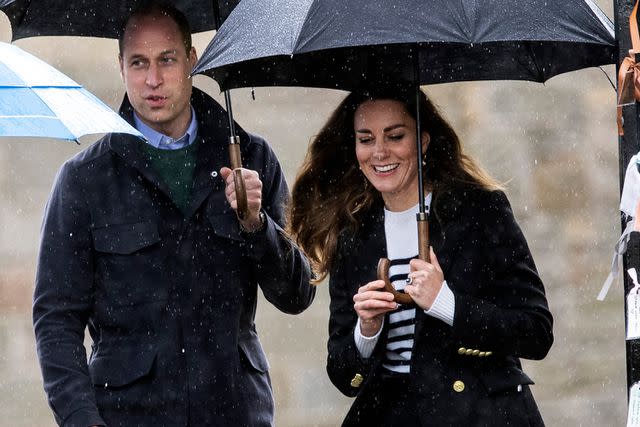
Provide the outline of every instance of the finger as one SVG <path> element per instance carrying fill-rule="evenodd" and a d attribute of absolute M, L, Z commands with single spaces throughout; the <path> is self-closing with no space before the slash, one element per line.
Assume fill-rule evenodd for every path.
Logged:
<path fill-rule="evenodd" d="M 375 280 L 370 282 L 369 282 L 358 289 L 358 293 L 367 292 L 365 291 L 384 288 L 385 284 L 383 280 Z"/>
<path fill-rule="evenodd" d="M 377 320 L 377 318 L 383 317 L 387 312 L 395 310 L 393 309 L 382 309 L 380 310 L 373 310 L 361 313 L 357 313 L 360 315 L 358 316 L 361 320 L 368 320 L 369 322 Z"/>
<path fill-rule="evenodd" d="M 243 168 L 241 168 L 241 172 L 244 179 L 247 180 L 255 180 L 260 181 L 258 172 L 254 170 Z"/>
<path fill-rule="evenodd" d="M 231 175 L 232 171 L 230 168 L 226 167 L 222 167 L 220 170 L 220 174 L 225 182 L 226 180 L 227 182 L 227 178 Z"/>
<path fill-rule="evenodd" d="M 358 293 L 353 296 L 353 300 L 356 301 L 379 300 L 382 301 L 393 301 L 394 297 L 392 293 L 384 291 L 375 291 L 366 291 L 362 293 Z"/>
<path fill-rule="evenodd" d="M 410 260 L 410 271 L 413 272 L 426 269 L 430 264 L 427 262 L 418 258 L 415 258 Z"/>
<path fill-rule="evenodd" d="M 438 260 L 434 250 L 432 246 L 430 246 L 430 253 L 431 263 L 435 266 L 438 271 L 442 271 L 441 267 Z"/>
<path fill-rule="evenodd" d="M 354 307 L 357 312 L 360 313 L 366 312 L 370 316 L 372 311 L 381 311 L 383 312 L 396 309 L 398 305 L 396 302 L 392 301 L 370 300 L 360 301 L 354 303 Z"/>
<path fill-rule="evenodd" d="M 404 291 L 407 294 L 413 297 L 415 295 L 416 285 L 412 284 L 405 286 Z"/>

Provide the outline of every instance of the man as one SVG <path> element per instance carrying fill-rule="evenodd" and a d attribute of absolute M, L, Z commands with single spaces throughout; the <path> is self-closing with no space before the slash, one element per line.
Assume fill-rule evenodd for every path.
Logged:
<path fill-rule="evenodd" d="M 57 422 L 64 426 L 260 426 L 273 424 L 273 404 L 267 362 L 257 337 L 254 322 L 258 285 L 271 303 L 286 313 L 299 313 L 309 306 L 314 296 L 307 259 L 283 234 L 283 205 L 288 193 L 280 165 L 265 141 L 238 129 L 242 143 L 249 214 L 240 222 L 237 217 L 232 173 L 228 167 L 226 113 L 215 101 L 193 88 L 189 74 L 197 59 L 185 17 L 171 6 L 155 5 L 134 12 L 124 27 L 120 42 L 120 69 L 127 93 L 120 112 L 148 138 L 146 143 L 128 135 L 110 134 L 64 164 L 59 173 L 45 212 L 33 310 L 37 347 L 46 391 Z M 92 349 L 88 363 L 83 344 L 85 326 L 90 330 Z"/>

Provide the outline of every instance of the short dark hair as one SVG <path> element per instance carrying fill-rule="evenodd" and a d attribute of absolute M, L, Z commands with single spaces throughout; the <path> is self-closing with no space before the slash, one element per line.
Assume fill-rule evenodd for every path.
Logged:
<path fill-rule="evenodd" d="M 182 37 L 187 56 L 192 49 L 192 42 L 190 25 L 185 15 L 173 5 L 165 2 L 149 1 L 143 1 L 139 6 L 134 9 L 121 26 L 118 39 L 120 56 L 122 56 L 124 48 L 124 39 L 126 30 L 128 25 L 132 19 L 145 16 L 156 15 L 160 15 L 165 16 L 173 20 L 176 24 Z"/>

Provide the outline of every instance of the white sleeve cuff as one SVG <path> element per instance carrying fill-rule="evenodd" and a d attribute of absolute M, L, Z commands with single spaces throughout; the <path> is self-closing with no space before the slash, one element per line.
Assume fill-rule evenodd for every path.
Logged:
<path fill-rule="evenodd" d="M 383 330 L 384 320 L 383 321 L 380 329 L 374 336 L 368 337 L 363 336 L 361 332 L 360 323 L 360 318 L 358 318 L 354 331 L 354 338 L 356 346 L 362 358 L 369 358 L 373 352 L 379 338 L 382 330 Z"/>
<path fill-rule="evenodd" d="M 450 289 L 446 281 L 444 281 L 441 288 L 430 309 L 424 311 L 428 315 L 434 317 L 446 323 L 451 326 L 453 325 L 455 310 L 455 300 L 453 292 Z"/>

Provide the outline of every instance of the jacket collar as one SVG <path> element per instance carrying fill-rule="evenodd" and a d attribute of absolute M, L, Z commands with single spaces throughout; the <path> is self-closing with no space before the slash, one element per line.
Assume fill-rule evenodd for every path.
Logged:
<path fill-rule="evenodd" d="M 438 259 L 446 275 L 446 270 L 459 247 L 459 243 L 464 237 L 464 232 L 468 225 L 461 222 L 459 218 L 464 208 L 465 190 L 454 189 L 450 191 L 435 192 L 429 215 L 429 234 L 430 244 L 437 254 Z M 384 226 L 384 204 L 378 200 L 363 217 L 359 230 L 355 235 L 347 240 L 347 246 L 351 252 L 361 254 L 366 260 L 363 265 L 373 265 L 374 272 L 378 258 L 386 256 L 386 242 Z"/>
<path fill-rule="evenodd" d="M 198 123 L 198 132 L 199 146 L 198 150 L 192 190 L 192 205 L 190 210 L 192 214 L 214 189 L 224 188 L 224 183 L 218 173 L 214 178 L 212 172 L 219 171 L 222 166 L 228 166 L 230 162 L 228 153 L 229 129 L 226 111 L 213 99 L 197 88 L 193 88 L 191 103 L 195 112 Z M 139 170 L 141 174 L 159 189 L 168 195 L 168 188 L 159 175 L 147 162 L 139 144 L 146 143 L 135 137 L 125 134 L 110 134 L 107 141 L 110 149 L 132 167 Z M 134 126 L 133 109 L 126 93 L 119 110 L 120 115 L 128 122 Z M 249 136 L 236 122 L 236 132 L 240 138 L 243 155 L 250 142 Z"/>

